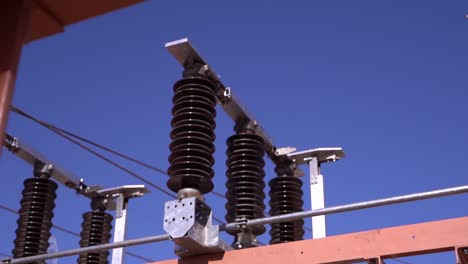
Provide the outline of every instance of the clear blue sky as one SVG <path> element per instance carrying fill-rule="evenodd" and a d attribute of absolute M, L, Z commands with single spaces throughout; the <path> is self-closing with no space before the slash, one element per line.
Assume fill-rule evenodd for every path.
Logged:
<path fill-rule="evenodd" d="M 467 184 L 468 106 L 468 1 L 305 1 L 158 1 L 154 0 L 67 28 L 66 33 L 27 45 L 23 51 L 14 100 L 15 105 L 41 118 L 164 169 L 168 167 L 172 86 L 181 76 L 181 67 L 163 47 L 166 42 L 187 37 L 257 117 L 278 146 L 293 146 L 301 150 L 318 147 L 342 146 L 348 157 L 336 163 L 324 166 L 327 206 L 342 204 Z M 328 216 L 328 234 L 332 235 L 467 215 L 467 194 L 451 197 Z M 100 184 L 107 187 L 140 182 L 31 122 L 12 114 L 7 129 L 91 184 Z M 152 193 L 130 202 L 128 238 L 162 234 L 163 204 L 168 198 L 152 188 Z M 5 151 L 0 160 L 0 173 L 3 177 L 1 204 L 18 209 L 23 180 L 31 176 L 31 167 Z M 81 214 L 89 209 L 88 201 L 61 186 L 53 223 L 80 232 Z M 215 191 L 225 192 L 225 139 L 232 134 L 233 123 L 218 106 L 215 176 Z M 7 254 L 12 250 L 17 216 L 0 210 L 0 251 Z M 172 245 L 167 242 L 129 248 L 133 252 L 155 260 L 173 258 Z M 126 166 L 164 187 L 167 177 L 120 160 Z M 452 253 L 435 256 L 405 259 L 413 263 L 455 263 Z M 53 230 L 61 250 L 78 247 L 78 238 Z M 224 200 L 212 195 L 206 196 L 217 217 L 225 218 Z M 275 176 L 270 162 L 267 163 L 267 180 Z M 305 209 L 309 208 L 309 192 L 305 187 Z M 58 262 L 72 263 L 76 256 Z M 142 262 L 129 257 L 127 263 Z M 266 243 L 269 238 L 266 234 L 260 239 Z"/>

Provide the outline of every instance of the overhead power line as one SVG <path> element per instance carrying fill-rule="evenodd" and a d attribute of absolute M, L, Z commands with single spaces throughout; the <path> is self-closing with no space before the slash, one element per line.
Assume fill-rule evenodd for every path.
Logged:
<path fill-rule="evenodd" d="M 109 163 L 114 166 L 128 173 L 169 196 L 173 198 L 176 197 L 171 193 L 131 171 L 122 166 L 115 162 L 107 158 L 101 154 L 78 142 L 71 138 L 74 138 L 98 148 L 137 164 L 154 171 L 165 175 L 169 176 L 165 170 L 158 168 L 131 156 L 124 154 L 109 147 L 104 146 L 100 144 L 69 131 L 56 126 L 50 123 L 33 116 L 18 108 L 14 106 L 11 106 L 11 111 L 33 121 L 59 135 L 69 141 L 88 151 Z M 224 195 L 215 191 L 211 191 L 212 194 L 221 198 L 225 199 Z M 312 230 L 310 227 L 304 226 L 304 229 L 310 232 Z M 214 219 L 221 223 L 223 223 L 221 220 Z M 269 215 L 266 211 L 265 215 Z"/>
<path fill-rule="evenodd" d="M 53 228 L 63 232 L 77 237 L 81 237 L 79 233 L 75 232 L 63 227 L 53 224 Z M 124 252 L 129 256 L 139 259 L 146 262 L 154 262 L 155 260 L 150 259 L 134 253 L 128 251 Z M 0 204 L 0 209 L 2 209 L 16 215 L 18 214 L 17 211 L 11 208 L 4 205 Z M 7 257 L 11 257 L 11 255 L 0 253 L 0 256 Z"/>
<path fill-rule="evenodd" d="M 69 131 L 58 127 L 50 123 L 37 118 L 12 105 L 10 110 L 26 118 L 31 120 L 48 129 L 67 140 L 77 145 L 87 151 L 93 154 L 114 166 L 137 178 L 172 198 L 176 198 L 175 195 L 165 190 L 161 187 L 110 159 L 86 146 L 74 139 L 77 139 L 100 149 L 140 165 L 156 172 L 169 176 L 165 170 L 156 167 L 130 156 L 100 144 Z M 149 262 L 153 261 L 127 251 L 126 254 Z M 75 235 L 80 235 L 69 230 L 60 227 L 54 226 L 56 229 Z M 397 262 L 405 264 L 412 264 L 409 262 L 395 258 L 389 258 Z M 213 190 L 211 193 L 221 198 L 225 198 L 226 197 L 222 194 Z M 0 208 L 16 213 L 16 211 L 0 205 Z M 225 223 L 221 220 L 213 216 L 213 219 L 221 224 Z M 312 231 L 311 227 L 304 226 L 304 229 L 308 231 Z M 266 245 L 260 241 L 258 241 L 260 245 Z M 264 215 L 268 215 L 267 211 Z"/>
<path fill-rule="evenodd" d="M 399 259 L 394 258 L 390 258 L 390 259 L 395 261 L 396 262 L 404 264 L 412 264 L 412 263 Z"/>
<path fill-rule="evenodd" d="M 134 172 L 120 164 L 110 159 L 98 152 L 83 144 L 76 139 L 81 138 L 84 139 L 84 138 L 72 133 L 59 128 L 49 123 L 39 119 L 27 113 L 22 110 L 15 107 L 16 106 L 11 106 L 12 111 L 33 121 L 50 130 L 56 134 L 73 143 L 83 149 L 89 152 L 107 162 L 117 168 L 136 178 L 163 193 L 174 199 L 178 198 L 174 194 L 168 191 L 156 184 L 152 182 L 140 175 Z M 145 167 L 155 169 L 159 172 L 167 175 L 167 173 L 146 163 L 137 160 L 137 159 L 129 157 L 129 156 L 110 149 L 99 144 L 86 139 L 85 143 L 86 142 L 92 142 L 94 146 L 99 148 L 103 148 L 103 150 L 112 151 L 111 153 L 118 153 L 118 155 L 127 159 L 130 159 L 134 161 L 138 161 L 138 164 L 145 164 Z M 218 218 L 213 215 L 213 219 L 220 224 L 225 224 L 225 222 Z M 260 241 L 259 240 L 259 244 L 266 245 Z M 73 137 L 77 138 L 75 139 L 71 137 Z"/>

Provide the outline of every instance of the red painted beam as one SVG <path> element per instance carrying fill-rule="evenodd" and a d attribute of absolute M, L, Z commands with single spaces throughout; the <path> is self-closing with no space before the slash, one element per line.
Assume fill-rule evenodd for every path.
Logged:
<path fill-rule="evenodd" d="M 0 153 L 3 145 L 4 132 L 7 122 L 9 110 L 13 94 L 18 66 L 22 47 L 27 38 L 32 0 L 1 0 L 0 5 L 0 90 Z"/>
<path fill-rule="evenodd" d="M 460 245 L 468 245 L 468 217 L 452 219 L 402 226 L 334 236 L 318 239 L 293 242 L 268 246 L 226 252 L 222 254 L 207 255 L 157 262 L 157 264 L 206 264 L 210 263 L 217 264 L 256 264 L 260 263 L 277 264 L 289 263 L 293 264 L 334 263 L 351 263 L 358 261 L 366 261 L 374 259 L 383 264 L 383 259 L 448 251 L 454 251 Z"/>

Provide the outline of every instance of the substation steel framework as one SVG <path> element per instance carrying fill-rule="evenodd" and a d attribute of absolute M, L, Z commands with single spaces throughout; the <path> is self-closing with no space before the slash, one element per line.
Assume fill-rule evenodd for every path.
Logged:
<path fill-rule="evenodd" d="M 209 263 L 232 264 L 241 262 L 245 264 L 264 262 L 271 264 L 296 263 L 350 263 L 366 261 L 375 264 L 382 264 L 386 259 L 391 258 L 452 251 L 456 254 L 458 264 L 468 264 L 468 217 L 450 219 L 333 236 L 325 237 L 325 227 L 323 218 L 319 218 L 317 226 L 314 225 L 314 239 L 293 242 L 197 256 L 191 256 L 155 263 L 162 264 L 204 264 Z M 0 25 L 2 37 L 0 44 L 0 137 L 3 138 L 23 44 L 54 34 L 63 32 L 66 25 L 71 24 L 143 1 L 137 0 L 92 1 L 91 0 L 69 1 L 64 6 L 63 1 L 5 0 L 0 2 Z M 468 186 L 463 186 L 417 194 L 407 195 L 347 205 L 323 208 L 323 178 L 318 167 L 322 161 L 315 155 L 295 163 L 307 163 L 310 168 L 311 185 L 319 195 L 311 211 L 307 211 L 246 221 L 246 225 L 262 225 L 289 220 L 301 219 L 307 217 L 321 217 L 327 214 L 336 213 L 390 204 L 424 199 L 468 192 Z M 142 244 L 168 240 L 170 236 L 165 234 L 137 239 L 120 241 L 111 243 L 41 255 L 9 260 L 3 263 L 27 263 L 40 260 Z M 236 222 L 219 227 L 221 232 L 236 227 Z M 286 151 L 282 156 L 295 160 L 290 156 L 300 154 Z M 271 147 L 266 149 L 268 156 L 278 156 Z M 224 96 L 231 97 L 230 89 L 226 89 Z M 333 156 L 326 157 L 334 160 Z M 242 114 L 242 107 L 238 109 Z"/>

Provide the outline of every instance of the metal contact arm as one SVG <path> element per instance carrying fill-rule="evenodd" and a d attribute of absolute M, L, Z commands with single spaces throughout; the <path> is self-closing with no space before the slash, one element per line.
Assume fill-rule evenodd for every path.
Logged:
<path fill-rule="evenodd" d="M 193 47 L 187 38 L 183 39 L 167 43 L 166 42 L 166 47 L 179 63 L 186 69 L 197 63 L 200 64 L 205 65 L 205 75 L 216 85 L 218 102 L 223 109 L 230 117 L 235 122 L 243 122 L 252 124 L 252 128 L 258 136 L 259 135 L 264 140 L 265 146 L 265 150 L 269 157 L 276 163 L 280 159 L 286 159 L 290 158 L 286 156 L 278 157 L 275 153 L 276 148 L 270 137 L 252 114 L 240 103 L 239 99 L 235 96 L 230 88 L 225 86 L 219 77 L 209 65 Z"/>
<path fill-rule="evenodd" d="M 4 140 L 4 146 L 11 152 L 26 162 L 33 166 L 34 166 L 38 163 L 41 163 L 45 165 L 52 165 L 52 170 L 51 177 L 66 186 L 89 198 L 94 198 L 96 195 L 96 191 L 102 187 L 96 186 L 89 187 L 83 184 L 83 180 L 75 176 L 71 172 L 66 171 L 53 161 L 49 160 L 46 156 L 29 146 L 20 141 L 19 139 L 10 135 L 6 133 Z"/>

